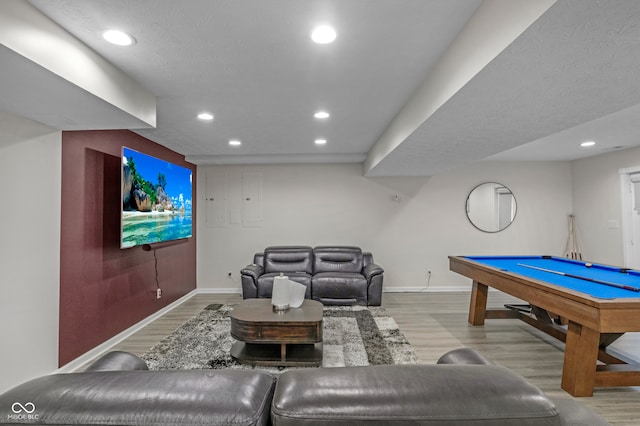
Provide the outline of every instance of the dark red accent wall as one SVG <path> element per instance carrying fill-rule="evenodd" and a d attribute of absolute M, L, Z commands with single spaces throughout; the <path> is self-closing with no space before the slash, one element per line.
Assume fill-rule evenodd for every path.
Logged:
<path fill-rule="evenodd" d="M 183 156 L 127 130 L 108 130 L 104 131 L 66 131 L 62 133 L 62 156 L 60 298 L 59 363 L 62 366 L 133 325 L 196 288 L 196 243 L 195 239 L 196 221 L 196 166 L 185 161 Z M 159 285 L 162 290 L 162 298 L 156 299 L 156 276 L 154 251 L 143 251 L 141 247 L 120 250 L 121 170 L 121 150 L 123 146 L 190 168 L 193 172 L 193 237 L 155 250 Z"/>

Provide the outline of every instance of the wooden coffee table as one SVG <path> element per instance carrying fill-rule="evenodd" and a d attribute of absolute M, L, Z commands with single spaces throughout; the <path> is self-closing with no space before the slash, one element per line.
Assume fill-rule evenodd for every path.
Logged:
<path fill-rule="evenodd" d="M 323 305 L 319 302 L 306 299 L 300 307 L 278 312 L 273 311 L 270 298 L 262 299 L 244 299 L 231 313 L 231 336 L 239 342 L 233 344 L 230 352 L 232 357 L 244 364 L 270 366 L 317 366 L 322 364 L 322 330 Z"/>

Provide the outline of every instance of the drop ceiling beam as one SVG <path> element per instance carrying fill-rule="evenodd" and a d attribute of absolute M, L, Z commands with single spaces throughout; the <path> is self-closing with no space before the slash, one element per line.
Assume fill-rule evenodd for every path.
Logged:
<path fill-rule="evenodd" d="M 57 128 L 90 128 L 101 125 L 101 121 L 94 116 L 89 123 L 82 123 L 90 116 L 85 112 L 94 110 L 98 114 L 104 111 L 110 118 L 121 117 L 122 128 L 147 128 L 156 126 L 156 96 L 88 47 L 43 14 L 26 1 L 18 0 L 3 0 L 0 4 L 0 47 L 3 51 L 3 67 L 8 77 L 3 74 L 3 81 L 0 85 L 0 94 L 9 99 L 16 98 L 20 110 L 16 112 Z M 23 69 L 23 64 L 26 60 L 39 66 L 38 72 L 34 71 L 33 77 L 45 80 L 49 83 L 56 80 L 58 87 L 51 90 L 63 98 L 50 103 L 51 111 L 41 111 L 48 95 L 40 91 L 30 100 L 16 94 L 10 71 Z M 82 99 L 82 105 L 68 105 L 65 94 L 71 99 Z M 65 109 L 61 122 L 57 123 L 55 117 L 60 115 L 61 109 Z M 18 80 L 25 76 L 14 75 L 16 85 L 25 83 Z M 32 114 L 26 111 L 31 105 L 36 112 Z M 38 81 L 30 81 L 31 86 L 38 87 Z M 11 104 L 0 107 L 11 108 Z M 108 126 L 113 129 L 114 122 Z"/>
<path fill-rule="evenodd" d="M 364 175 L 376 176 L 376 168 L 382 164 L 387 156 L 402 144 L 422 124 L 519 36 L 534 22 L 556 2 L 556 0 L 484 0 L 462 31 L 428 74 L 423 82 L 385 130 L 368 154 L 364 166 Z"/>

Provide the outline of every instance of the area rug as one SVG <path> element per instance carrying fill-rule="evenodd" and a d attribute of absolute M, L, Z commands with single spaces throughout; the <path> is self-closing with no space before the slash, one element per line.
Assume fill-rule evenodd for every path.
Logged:
<path fill-rule="evenodd" d="M 331 367 L 394 364 L 415 364 L 421 362 L 414 349 L 399 329 L 394 319 L 382 307 L 338 306 L 324 308 L 323 321 L 323 367 Z M 283 368 L 256 367 L 240 364 L 230 356 L 229 351 L 235 341 L 230 335 L 230 321 L 229 314 L 236 305 L 220 304 L 212 304 L 193 317 L 142 356 L 151 370 L 194 369 L 216 369 L 227 368 L 250 369 L 257 368 L 279 373 Z"/>

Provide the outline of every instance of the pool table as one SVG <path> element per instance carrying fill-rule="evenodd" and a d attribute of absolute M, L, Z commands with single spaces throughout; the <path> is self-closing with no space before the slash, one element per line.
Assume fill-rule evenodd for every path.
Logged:
<path fill-rule="evenodd" d="M 640 363 L 606 350 L 608 346 L 626 332 L 640 331 L 640 271 L 551 256 L 449 256 L 450 270 L 473 279 L 468 322 L 478 327 L 484 324 L 485 319 L 504 318 L 518 318 L 565 342 L 565 351 L 562 378 L 562 388 L 574 396 L 592 396 L 594 387 L 621 386 L 640 386 Z M 528 305 L 507 305 L 506 309 L 487 310 L 486 306 L 489 286 L 527 302 Z"/>

